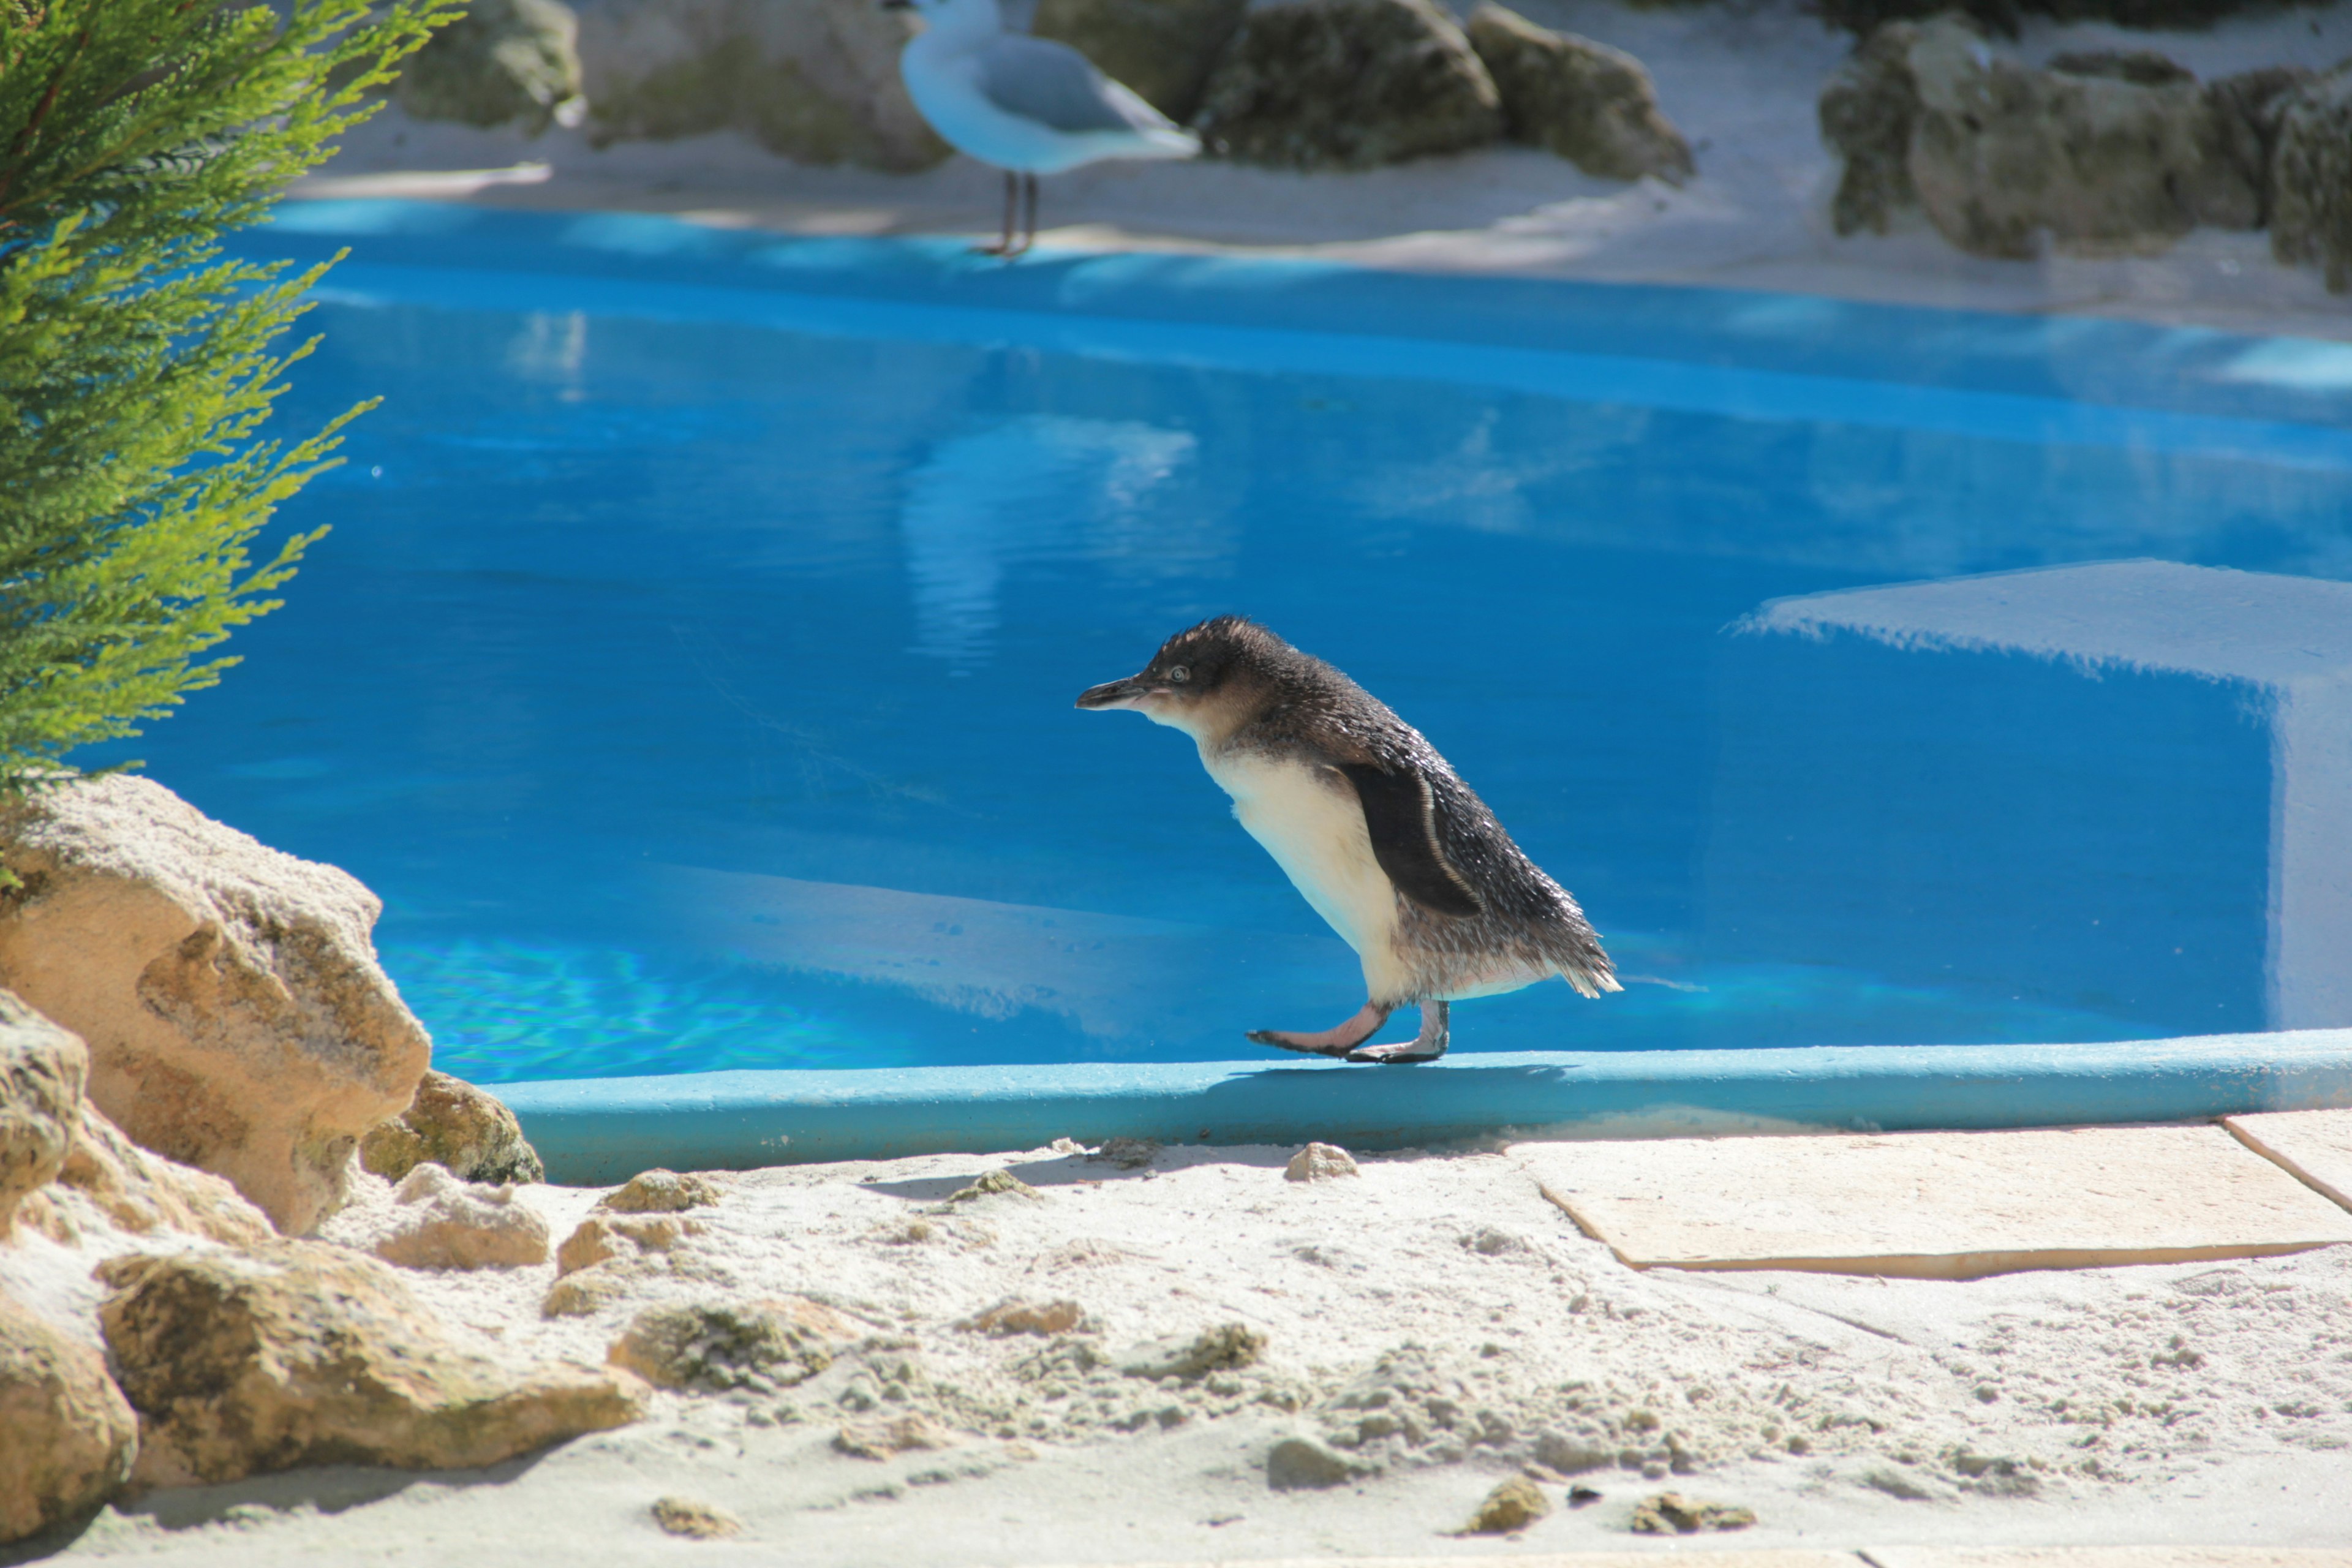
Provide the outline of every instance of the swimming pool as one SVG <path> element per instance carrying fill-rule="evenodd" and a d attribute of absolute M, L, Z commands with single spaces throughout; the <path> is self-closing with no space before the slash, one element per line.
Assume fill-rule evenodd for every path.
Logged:
<path fill-rule="evenodd" d="M 1133 670 L 1170 630 L 1238 609 L 1348 670 L 1426 732 L 1594 918 L 1631 984 L 1594 1004 L 1553 984 L 1457 1009 L 1456 1053 L 2098 1040 L 2352 1023 L 2352 347 L 2115 323 L 1970 316 L 1755 294 L 1378 275 L 1306 264 L 1044 255 L 1010 268 L 927 242 L 784 241 L 643 217 L 524 216 L 406 204 L 295 205 L 245 248 L 307 259 L 351 245 L 310 321 L 325 338 L 280 406 L 289 430 L 377 392 L 386 398 L 285 521 L 335 525 L 276 615 L 238 637 L 244 666 L 131 748 L 194 805 L 281 847 L 349 868 L 386 898 L 378 945 L 448 1070 L 486 1082 L 765 1068 L 1235 1059 L 1251 1026 L 1321 1027 L 1361 1000 L 1356 963 L 1236 825 L 1180 736 L 1072 708 L 1080 687 Z"/>

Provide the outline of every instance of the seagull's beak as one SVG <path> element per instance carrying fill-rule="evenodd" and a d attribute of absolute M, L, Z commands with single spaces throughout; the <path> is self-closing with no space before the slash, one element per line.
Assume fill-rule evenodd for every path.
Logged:
<path fill-rule="evenodd" d="M 1157 689 L 1139 676 L 1094 686 L 1082 692 L 1076 700 L 1076 707 L 1084 710 L 1108 710 L 1134 708 L 1139 706 L 1140 700 Z"/>

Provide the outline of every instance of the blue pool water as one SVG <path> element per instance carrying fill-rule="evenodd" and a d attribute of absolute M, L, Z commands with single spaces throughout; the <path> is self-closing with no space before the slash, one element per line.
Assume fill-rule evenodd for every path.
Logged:
<path fill-rule="evenodd" d="M 310 204 L 246 245 L 309 260 L 348 244 L 278 417 L 293 431 L 369 395 L 385 398 L 284 521 L 335 525 L 274 616 L 236 638 L 245 664 L 131 749 L 198 806 L 281 847 L 347 867 L 384 896 L 380 950 L 449 1070 L 487 1081 L 757 1067 L 1235 1058 L 1247 1027 L 1327 1026 L 1360 1002 L 1358 965 L 1240 829 L 1181 738 L 1131 716 L 1074 712 L 1078 689 L 1135 669 L 1171 630 L 1239 610 L 1345 668 L 1424 731 L 1591 913 L 1632 984 L 1596 1003 L 1553 984 L 1456 1009 L 1457 1050 L 2086 1040 L 2352 1021 L 2352 347 L 2096 322 L 1973 317 L 1763 295 L 1388 277 L 1282 264 L 1044 257 L 1007 268 L 936 245 L 783 242 L 644 218 L 522 216 L 383 204 Z"/>

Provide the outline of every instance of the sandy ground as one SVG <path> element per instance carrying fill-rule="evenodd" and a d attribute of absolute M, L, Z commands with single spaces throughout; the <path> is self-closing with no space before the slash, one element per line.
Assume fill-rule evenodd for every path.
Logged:
<path fill-rule="evenodd" d="M 1682 1541 L 1684 1547 L 2187 1543 L 2352 1548 L 2352 1247 L 2258 1261 L 2010 1275 L 1959 1284 L 1781 1273 L 1633 1272 L 1578 1231 L 1508 1152 L 1367 1157 L 1357 1178 L 1286 1182 L 1287 1148 L 1168 1150 L 1136 1166 L 1066 1150 L 778 1169 L 729 1176 L 701 1230 L 593 1317 L 542 1318 L 555 1266 L 408 1277 L 480 1350 L 521 1364 L 557 1356 L 599 1359 L 638 1310 L 665 1302 L 805 1294 L 842 1313 L 861 1338 L 820 1376 L 793 1387 L 661 1397 L 647 1422 L 478 1475 L 320 1471 L 148 1497 L 11 1560 L 159 1557 L 189 1563 L 651 1562 L 688 1549 L 652 1524 L 654 1499 L 681 1494 L 738 1515 L 744 1535 L 691 1548 L 711 1561 L 944 1564 L 1539 1552 L 1669 1544 L 1628 1532 L 1634 1502 L 1665 1489 L 1755 1510 L 1752 1530 Z M 1573 1477 L 1601 1495 L 1505 1540 L 1452 1536 L 1486 1492 L 1531 1465 L 1556 1504 Z M 1123 1370 L 1231 1323 L 1264 1340 L 1255 1363 L 1186 1379 Z M 911 1413 L 956 1434 L 951 1445 L 876 1461 L 836 1450 L 838 1431 Z M 1307 1436 L 1363 1472 L 1331 1490 L 1274 1490 L 1267 1455 L 1290 1436 Z M 1085 1320 L 1070 1333 L 992 1336 L 963 1325 L 1006 1300 L 1076 1302 Z M 600 1194 L 542 1185 L 523 1194 L 564 1237 Z M 1010 1169 L 1036 1193 L 954 1197 L 990 1169 Z"/>
<path fill-rule="evenodd" d="M 1545 153 L 1505 148 L 1356 174 L 1296 175 L 1213 163 L 1097 165 L 1045 183 L 1046 247 L 1219 249 L 1313 256 L 1377 267 L 1769 289 L 1953 307 L 2089 313 L 2352 340 L 2352 298 L 2326 294 L 2315 270 L 2277 267 L 2263 234 L 2201 230 L 2159 257 L 1980 260 L 1957 252 L 1918 219 L 1892 236 L 1834 237 L 1825 213 L 1839 171 L 1816 133 L 1815 100 L 1849 43 L 1785 0 L 1641 9 L 1605 0 L 1525 0 L 1528 16 L 1633 51 L 1654 71 L 1663 105 L 1696 149 L 1701 176 L 1685 189 L 1592 179 Z M 577 132 L 554 131 L 539 139 L 412 122 L 390 110 L 356 134 L 341 157 L 299 188 L 313 195 L 398 195 L 525 206 L 667 211 L 710 223 L 810 234 L 992 233 L 998 219 L 999 176 L 962 158 L 914 177 L 791 165 L 731 135 L 593 151 Z M 2103 25 L 2031 23 L 2014 47 L 2036 63 L 2063 49 L 2156 47 L 2206 78 L 2281 62 L 2323 67 L 2352 56 L 2352 6 L 2341 3 L 2242 16 L 2203 33 L 2138 33 Z"/>

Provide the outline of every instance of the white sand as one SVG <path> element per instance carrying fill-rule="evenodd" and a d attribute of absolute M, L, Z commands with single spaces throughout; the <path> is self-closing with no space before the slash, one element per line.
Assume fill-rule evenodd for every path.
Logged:
<path fill-rule="evenodd" d="M 1817 94 L 1849 45 L 1788 0 L 1637 9 L 1608 0 L 1526 0 L 1528 16 L 1633 51 L 1654 71 L 1664 107 L 1696 148 L 1701 176 L 1685 189 L 1596 180 L 1547 153 L 1510 147 L 1357 174 L 1296 175 L 1213 163 L 1101 165 L 1045 182 L 1046 247 L 1223 249 L 1318 257 L 1380 267 L 1767 289 L 1954 307 L 2116 315 L 2256 331 L 2352 340 L 2352 298 L 2326 294 L 2315 270 L 2277 267 L 2264 234 L 2201 230 L 2160 257 L 1990 261 L 1959 254 L 1917 218 L 1894 236 L 1834 237 L 1825 213 L 1838 169 L 1816 133 Z M 992 233 L 998 219 L 999 177 L 962 158 L 914 177 L 791 165 L 731 135 L 592 151 L 578 133 L 555 130 L 541 139 L 410 122 L 391 110 L 362 129 L 337 162 L 299 188 L 313 195 L 405 195 L 528 206 L 669 211 L 704 221 L 807 234 Z M 2352 5 L 2238 17 L 2205 33 L 2137 33 L 2101 25 L 2031 24 L 2014 47 L 2035 62 L 2064 48 L 2157 47 L 2206 78 L 2273 63 L 2324 67 L 2352 55 Z M 418 177 L 423 173 L 506 168 L 526 163 L 546 165 L 536 184 Z"/>
<path fill-rule="evenodd" d="M 515 1361 L 596 1356 L 648 1302 L 804 1292 L 860 1321 L 870 1336 L 821 1377 L 782 1393 L 660 1396 L 651 1420 L 478 1476 L 322 1470 L 153 1497 L 110 1510 L 61 1554 L 235 1563 L 502 1561 L 644 1562 L 682 1550 L 649 1522 L 653 1499 L 680 1493 L 730 1510 L 749 1525 L 740 1542 L 694 1547 L 711 1561 L 940 1564 L 1552 1551 L 1643 1544 L 1627 1530 L 1636 1499 L 1666 1489 L 1756 1509 L 1755 1529 L 1692 1544 L 1863 1548 L 1901 1542 L 2352 1544 L 2342 1500 L 2352 1458 L 2352 1247 L 2246 1262 L 2012 1275 L 1958 1284 L 1783 1274 L 1633 1273 L 1579 1233 L 1506 1153 L 1366 1158 L 1360 1177 L 1303 1186 L 1282 1178 L 1286 1149 L 1169 1151 L 1142 1169 L 1054 1152 L 768 1170 L 737 1176 L 666 1274 L 593 1319 L 541 1318 L 554 1268 L 409 1277 L 484 1350 Z M 1601 1500 L 1503 1542 L 1448 1538 L 1486 1490 L 1536 1456 L 1589 1449 Z M 1118 1370 L 1136 1344 L 1235 1321 L 1266 1337 L 1259 1365 L 1189 1383 L 1143 1381 Z M 873 1462 L 832 1450 L 842 1423 L 918 1410 L 965 1434 L 954 1447 Z M 1268 1447 L 1293 1433 L 1334 1442 L 1373 1473 L 1330 1491 L 1274 1492 L 1265 1479 Z M 988 1338 L 957 1325 L 1005 1298 L 1076 1300 L 1087 1326 L 1062 1338 Z M 1008 1166 L 1041 1193 L 942 1204 L 985 1170 Z M 563 1237 L 598 1194 L 543 1186 L 526 1192 Z"/>

